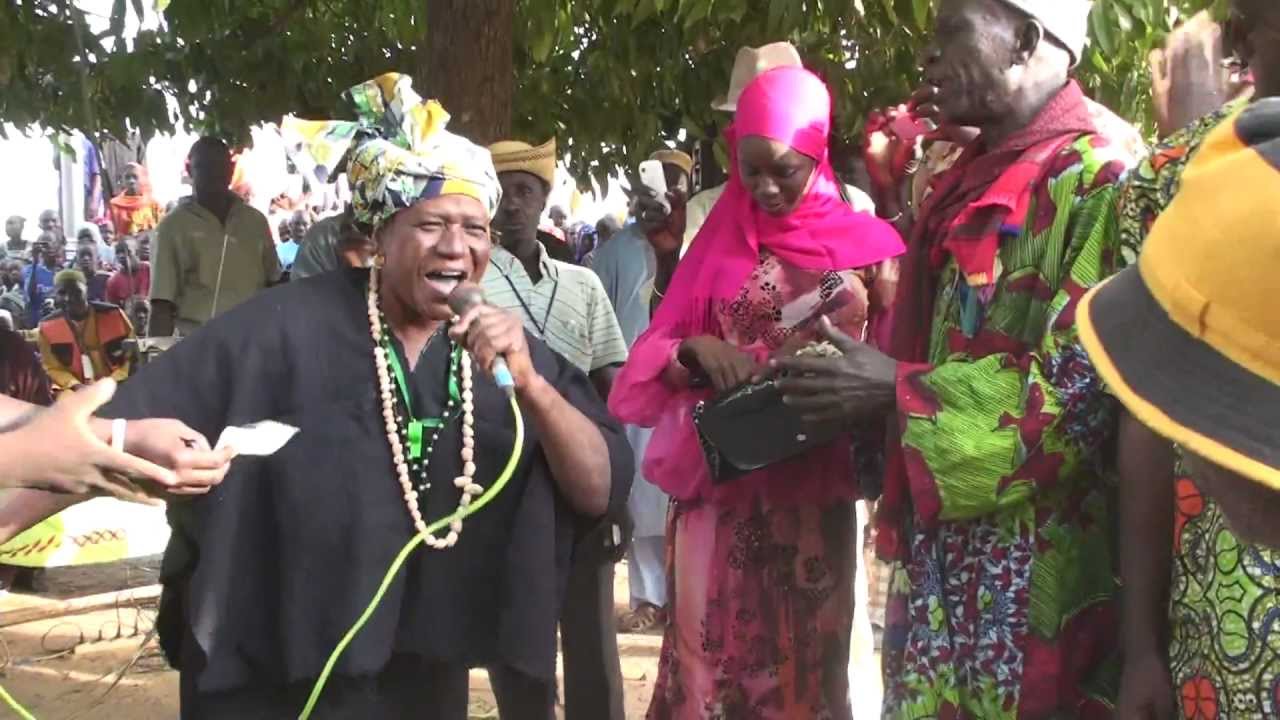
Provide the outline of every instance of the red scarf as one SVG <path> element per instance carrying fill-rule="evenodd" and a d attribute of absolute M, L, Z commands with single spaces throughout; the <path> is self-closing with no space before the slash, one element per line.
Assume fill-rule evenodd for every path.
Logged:
<path fill-rule="evenodd" d="M 926 362 L 938 279 L 949 258 L 954 257 L 962 273 L 971 286 L 993 286 L 997 280 L 997 258 L 1006 222 L 1048 178 L 1055 154 L 1082 135 L 1097 133 L 1080 87 L 1073 79 L 1047 104 L 1027 126 L 1005 139 L 993 151 L 984 148 L 980 137 L 966 149 L 954 166 L 933 180 L 933 193 L 923 202 L 911 235 L 895 302 L 890 354 L 899 361 L 910 363 Z M 901 557 L 905 550 L 897 533 L 906 512 L 907 478 L 899 428 L 889 442 L 884 494 L 878 512 L 882 522 L 878 550 L 887 557 Z"/>

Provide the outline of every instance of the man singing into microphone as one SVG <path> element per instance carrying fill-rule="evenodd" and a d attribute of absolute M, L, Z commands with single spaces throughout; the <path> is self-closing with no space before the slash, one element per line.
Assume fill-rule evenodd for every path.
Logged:
<path fill-rule="evenodd" d="M 367 605 L 399 550 L 423 527 L 468 505 L 494 484 L 514 451 L 519 453 L 511 482 L 481 511 L 432 535 L 409 559 L 361 632 L 339 658 L 313 718 L 466 718 L 469 667 L 503 667 L 506 680 L 497 691 L 503 719 L 549 720 L 553 713 L 557 602 L 564 588 L 574 525 L 618 510 L 627 500 L 633 461 L 626 440 L 582 372 L 525 334 L 519 316 L 478 303 L 456 317 L 447 300 L 461 284 L 480 279 L 490 259 L 489 222 L 500 198 L 499 186 L 488 152 L 444 130 L 447 113 L 413 93 L 408 77 L 389 74 L 349 90 L 358 121 L 310 124 L 289 118 L 317 158 L 347 157 L 355 217 L 378 243 L 374 270 L 338 270 L 270 290 L 219 317 L 150 364 L 107 407 L 117 415 L 174 417 L 213 437 L 225 426 L 272 418 L 301 428 L 299 434 L 274 457 L 241 460 L 213 495 L 170 510 L 174 534 L 161 572 L 165 590 L 158 623 L 165 652 L 181 673 L 182 718 L 296 718 L 332 650 Z M 489 374 L 500 356 L 509 368 L 527 437 L 517 449 L 511 404 Z"/>

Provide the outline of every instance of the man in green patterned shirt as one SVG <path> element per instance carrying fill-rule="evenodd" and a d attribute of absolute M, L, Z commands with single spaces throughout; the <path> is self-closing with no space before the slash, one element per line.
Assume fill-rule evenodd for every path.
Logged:
<path fill-rule="evenodd" d="M 944 123 L 981 129 L 952 168 L 937 177 L 904 234 L 911 238 L 895 304 L 891 356 L 827 330 L 845 356 L 837 359 L 781 361 L 794 377 L 781 381 L 789 402 L 818 422 L 885 422 L 890 438 L 884 494 L 878 509 L 880 553 L 896 563 L 888 601 L 883 653 L 886 719 L 956 718 L 994 720 L 1109 717 L 1115 693 L 1117 632 L 1111 515 L 1101 449 L 1113 430 L 1115 412 L 1077 340 L 1074 307 L 1085 291 L 1116 271 L 1123 253 L 1100 232 L 1126 166 L 1122 152 L 1100 134 L 1070 70 L 1081 55 L 1090 3 L 1079 0 L 942 0 L 924 73 Z M 900 189 L 876 199 L 882 214 L 896 216 Z M 871 157 L 882 177 L 886 163 Z"/>

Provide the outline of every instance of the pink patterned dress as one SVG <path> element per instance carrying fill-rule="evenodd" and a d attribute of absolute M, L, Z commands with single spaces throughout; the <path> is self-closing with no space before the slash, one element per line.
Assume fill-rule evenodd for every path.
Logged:
<path fill-rule="evenodd" d="M 853 504 L 859 493 L 848 442 L 839 442 L 717 487 L 695 499 L 674 502 L 668 523 L 668 567 L 673 617 L 665 635 L 655 693 L 647 716 L 652 720 L 849 720 L 847 669 L 852 621 L 855 518 Z M 815 338 L 813 323 L 823 313 L 852 338 L 865 338 L 880 297 L 892 297 L 873 269 L 837 272 L 805 270 L 790 266 L 765 250 L 737 299 L 723 304 L 719 313 L 721 337 L 758 357 L 794 350 Z"/>

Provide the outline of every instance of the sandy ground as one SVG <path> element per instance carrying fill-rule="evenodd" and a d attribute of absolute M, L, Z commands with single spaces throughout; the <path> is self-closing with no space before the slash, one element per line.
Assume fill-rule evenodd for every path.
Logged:
<path fill-rule="evenodd" d="M 124 603 L 112 610 L 0 629 L 0 683 L 39 720 L 135 720 L 174 719 L 178 718 L 178 677 L 166 664 L 150 633 L 155 609 Z M 39 595 L 12 593 L 0 598 L 0 612 L 49 603 L 55 600 L 148 585 L 157 581 L 159 558 L 82 568 L 65 568 L 46 571 Z M 653 690 L 661 639 L 658 635 L 619 635 L 628 720 L 642 719 Z M 856 715 L 859 720 L 878 718 L 878 662 L 865 654 L 850 665 L 860 679 L 855 685 Z M 471 719 L 498 718 L 486 673 L 473 672 Z M 628 598 L 626 564 L 619 565 L 614 596 L 624 602 Z M 0 718 L 12 717 L 7 708 L 0 707 Z"/>
<path fill-rule="evenodd" d="M 39 720 L 147 720 L 178 717 L 178 675 L 168 668 L 150 633 L 155 609 L 124 604 L 115 610 L 15 626 L 0 630 L 0 683 Z M 46 570 L 39 595 L 12 593 L 0 598 L 0 612 L 50 603 L 54 600 L 147 585 L 158 581 L 158 557 L 139 561 L 82 568 Z M 619 639 L 628 718 L 642 718 L 651 694 L 662 637 L 656 635 L 622 635 Z M 472 719 L 498 718 L 485 671 L 472 673 Z M 615 597 L 628 598 L 624 564 L 619 569 Z M 12 717 L 6 707 L 0 710 L 0 718 Z"/>

